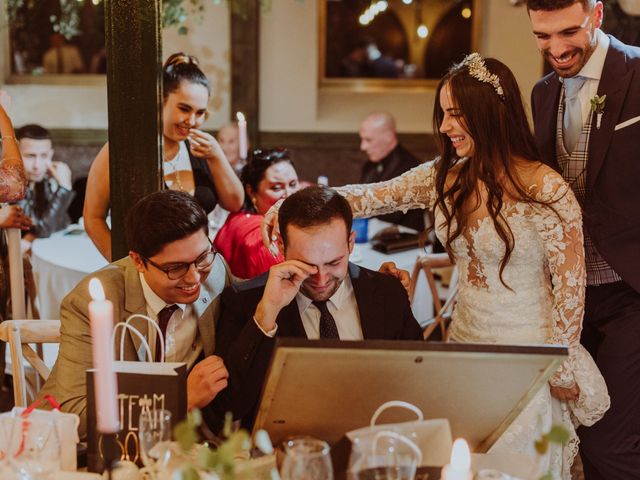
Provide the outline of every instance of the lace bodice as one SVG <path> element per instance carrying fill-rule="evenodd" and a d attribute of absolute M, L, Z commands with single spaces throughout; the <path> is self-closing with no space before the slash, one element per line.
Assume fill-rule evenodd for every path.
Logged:
<path fill-rule="evenodd" d="M 499 269 L 504 253 L 504 245 L 488 216 L 480 219 L 451 244 L 460 275 L 458 303 L 454 312 L 451 334 L 457 341 L 495 343 L 548 343 L 563 344 L 569 346 L 569 358 L 551 380 L 552 385 L 567 387 L 573 385 L 578 353 L 583 314 L 586 279 L 582 230 L 581 209 L 571 189 L 561 176 L 549 169 L 538 184 L 530 185 L 530 193 L 543 204 L 519 202 L 506 202 L 501 213 L 510 227 L 514 239 L 513 252 L 502 274 L 507 287 L 500 280 Z M 389 181 L 368 185 L 350 185 L 335 189 L 350 201 L 355 217 L 366 217 L 416 208 L 433 209 L 436 202 L 435 160 L 421 165 Z M 442 242 L 446 240 L 446 227 L 442 226 L 444 215 L 435 209 L 436 233 Z"/>
<path fill-rule="evenodd" d="M 530 204 L 522 202 L 506 203 L 501 212 L 514 235 L 514 248 L 503 273 L 506 286 L 502 284 L 499 273 L 500 263 L 504 255 L 504 244 L 498 235 L 490 217 L 480 219 L 453 242 L 452 249 L 461 274 L 460 291 L 451 333 L 455 340 L 471 342 L 508 343 L 554 343 L 568 345 L 571 351 L 579 344 L 584 302 L 585 280 L 584 253 L 582 243 L 582 225 L 580 208 L 571 190 L 561 177 L 553 172 L 544 174 L 542 185 L 531 185 L 531 192 L 535 198 L 552 206 Z M 434 161 L 415 168 L 392 180 L 372 185 L 353 185 L 336 189 L 348 199 L 356 216 L 368 216 L 415 208 L 433 209 L 436 197 Z M 572 354 L 570 358 L 552 380 L 553 385 L 569 387 L 574 383 L 572 372 Z M 443 225 L 444 215 L 436 210 L 436 232 L 441 241 L 446 241 L 446 229 Z"/>
<path fill-rule="evenodd" d="M 494 446 L 491 451 L 531 453 L 534 440 L 539 434 L 539 419 L 543 418 L 546 428 L 553 423 L 563 423 L 571 433 L 571 439 L 565 448 L 550 453 L 547 466 L 561 478 L 570 478 L 570 467 L 577 450 L 577 438 L 571 422 L 591 425 L 601 418 L 610 405 L 605 383 L 593 360 L 579 342 L 582 325 L 586 279 L 582 227 L 581 209 L 570 187 L 557 173 L 548 170 L 528 190 L 540 204 L 506 200 L 500 213 L 513 234 L 513 250 L 500 278 L 500 265 L 506 248 L 489 216 L 476 218 L 451 244 L 455 262 L 460 271 L 458 302 L 453 313 L 450 335 L 454 341 L 482 343 L 523 344 L 563 344 L 569 347 L 569 357 L 549 381 L 554 386 L 569 387 L 577 383 L 581 391 L 579 400 L 554 407 L 548 389 L 541 391 Z M 433 209 L 436 202 L 435 163 L 431 162 L 419 166 L 392 180 L 370 185 L 351 185 L 335 189 L 350 201 L 355 217 L 365 217 L 416 208 Z M 447 233 L 443 213 L 435 208 L 436 234 L 444 244 Z"/>

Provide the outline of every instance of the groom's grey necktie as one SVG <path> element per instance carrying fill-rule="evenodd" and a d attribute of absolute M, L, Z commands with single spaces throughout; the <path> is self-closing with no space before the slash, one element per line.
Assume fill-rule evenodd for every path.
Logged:
<path fill-rule="evenodd" d="M 581 76 L 577 76 L 569 78 L 564 78 L 564 85 L 565 95 L 564 99 L 565 105 L 563 123 L 563 131 L 564 143 L 566 150 L 570 155 L 573 151 L 583 127 L 582 108 L 578 93 L 587 79 Z"/>

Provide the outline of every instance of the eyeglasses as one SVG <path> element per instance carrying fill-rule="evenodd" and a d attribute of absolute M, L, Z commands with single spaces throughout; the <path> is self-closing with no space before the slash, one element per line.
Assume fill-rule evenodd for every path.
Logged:
<path fill-rule="evenodd" d="M 217 252 L 213 246 L 209 250 L 200 255 L 195 261 L 188 263 L 177 263 L 170 266 L 171 267 L 166 267 L 159 265 L 148 258 L 142 256 L 142 258 L 156 268 L 164 272 L 170 280 L 176 280 L 180 279 L 186 275 L 193 264 L 198 272 L 202 272 L 208 269 L 214 261 Z"/>
<path fill-rule="evenodd" d="M 289 159 L 290 157 L 289 152 L 286 148 L 282 147 L 278 147 L 273 149 L 257 149 L 253 150 L 252 155 L 252 160 L 257 161 L 265 161 L 267 162 L 276 160 Z"/>

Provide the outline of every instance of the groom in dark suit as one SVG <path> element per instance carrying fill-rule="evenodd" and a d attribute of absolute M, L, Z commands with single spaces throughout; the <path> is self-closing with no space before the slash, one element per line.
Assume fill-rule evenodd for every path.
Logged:
<path fill-rule="evenodd" d="M 587 279 L 586 303 L 582 342 L 595 359 L 607 383 L 611 399 L 611 407 L 602 420 L 593 426 L 579 429 L 585 479 L 640 479 L 640 146 L 640 49 L 626 45 L 600 31 L 604 12 L 602 2 L 594 0 L 527 0 L 527 6 L 538 47 L 554 71 L 538 82 L 532 93 L 532 106 L 537 140 L 543 160 L 558 170 L 571 185 L 583 209 Z"/>
<path fill-rule="evenodd" d="M 332 190 L 320 187 L 309 187 L 287 198 L 279 210 L 279 223 L 286 261 L 272 267 L 268 274 L 226 289 L 222 296 L 223 313 L 218 328 L 218 352 L 224 359 L 229 371 L 229 387 L 225 393 L 230 399 L 235 418 L 242 418 L 245 425 L 252 424 L 276 337 L 327 338 L 346 340 L 377 339 L 396 339 L 415 340 L 422 339 L 421 329 L 412 314 L 407 294 L 401 283 L 395 277 L 364 269 L 348 262 L 354 245 L 355 233 L 351 231 L 352 214 L 350 206 L 344 198 Z"/>

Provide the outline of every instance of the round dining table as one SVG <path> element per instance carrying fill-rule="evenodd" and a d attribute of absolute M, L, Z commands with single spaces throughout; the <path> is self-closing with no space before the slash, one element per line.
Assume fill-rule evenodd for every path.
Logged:
<path fill-rule="evenodd" d="M 34 240 L 32 247 L 32 260 L 34 275 L 37 287 L 40 317 L 46 319 L 60 319 L 60 304 L 65 296 L 87 275 L 107 265 L 107 261 L 101 255 L 83 229 L 75 224 L 65 230 L 54 234 L 48 238 Z M 418 248 L 387 254 L 374 250 L 370 243 L 361 243 L 356 245 L 350 259 L 353 263 L 377 271 L 382 263 L 390 261 L 394 262 L 398 268 L 411 272 L 417 257 L 426 253 L 424 248 Z M 433 309 L 431 294 L 423 275 L 417 284 L 413 307 L 414 314 L 419 321 L 423 321 L 431 317 Z M 384 222 L 371 224 L 370 233 L 384 226 Z"/>
<path fill-rule="evenodd" d="M 86 275 L 107 265 L 107 261 L 99 252 L 84 230 L 75 224 L 63 231 L 58 232 L 47 238 L 34 240 L 32 247 L 32 261 L 34 276 L 36 282 L 40 317 L 44 319 L 60 319 L 60 304 L 62 300 Z"/>

